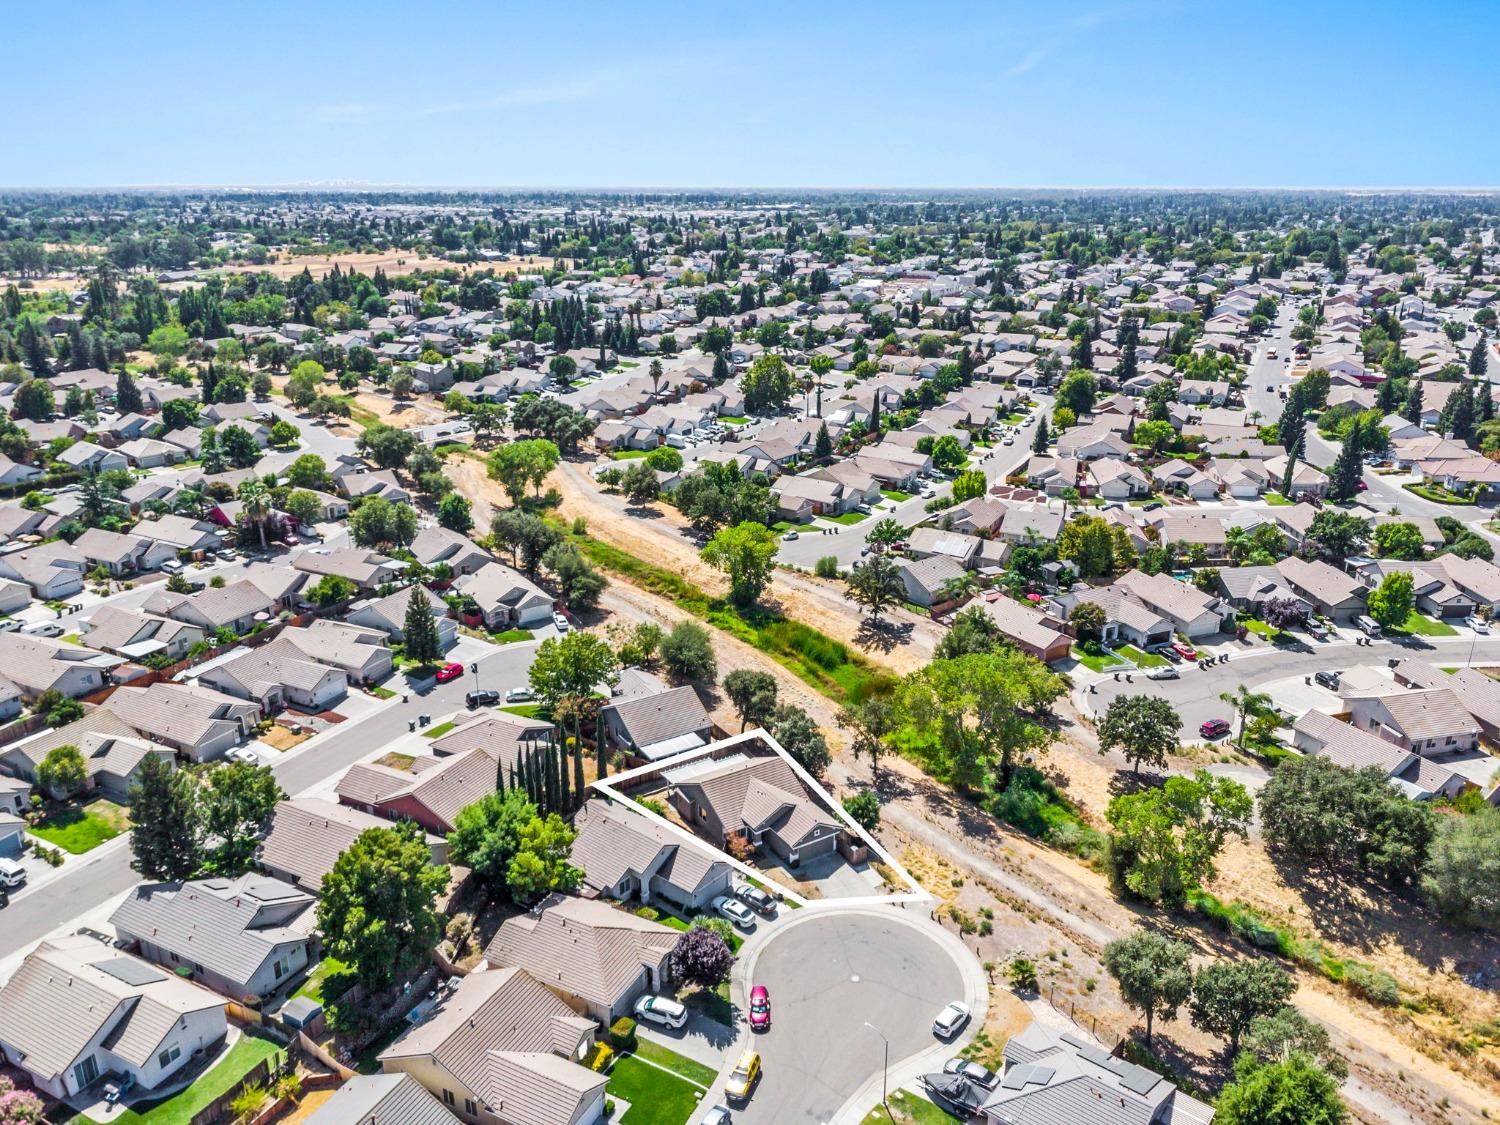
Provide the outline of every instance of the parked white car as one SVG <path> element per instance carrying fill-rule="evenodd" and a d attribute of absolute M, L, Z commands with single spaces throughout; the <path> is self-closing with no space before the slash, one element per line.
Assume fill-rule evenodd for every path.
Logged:
<path fill-rule="evenodd" d="M 226 752 L 225 757 L 227 761 L 255 766 L 261 765 L 259 757 L 250 747 L 241 746 L 233 748 Z"/>
<path fill-rule="evenodd" d="M 1467 623 L 1474 632 L 1480 634 L 1489 634 L 1491 630 L 1489 624 L 1481 618 L 1475 617 L 1469 617 Z"/>
<path fill-rule="evenodd" d="M 680 1028 L 686 1023 L 687 1015 L 685 1007 L 671 998 L 655 995 L 644 995 L 635 1002 L 634 1011 L 637 1020 L 650 1022 L 674 1029 Z"/>
<path fill-rule="evenodd" d="M 933 1022 L 933 1031 L 940 1038 L 949 1039 L 958 1034 L 968 1022 L 971 1016 L 970 1008 L 962 1002 L 954 1001 L 945 1006 Z"/>
<path fill-rule="evenodd" d="M 711 904 L 714 911 L 734 924 L 737 928 L 748 931 L 754 930 L 756 926 L 755 916 L 747 906 L 736 899 L 725 896 L 719 896 Z"/>

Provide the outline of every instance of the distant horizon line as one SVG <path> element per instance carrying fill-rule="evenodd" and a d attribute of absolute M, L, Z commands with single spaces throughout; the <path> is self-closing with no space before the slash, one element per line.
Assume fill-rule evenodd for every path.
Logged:
<path fill-rule="evenodd" d="M 0 193 L 188 192 L 193 191 L 264 192 L 461 192 L 497 193 L 554 192 L 566 194 L 613 193 L 774 193 L 778 192 L 829 193 L 884 192 L 902 194 L 924 193 L 1085 192 L 1111 193 L 1126 192 L 1164 193 L 1169 192 L 1233 193 L 1238 192 L 1359 194 L 1500 194 L 1500 185 L 1282 185 L 1230 184 L 1218 185 L 1156 184 L 872 185 L 641 185 L 478 185 L 356 181 L 306 181 L 283 183 L 187 183 L 0 185 Z"/>

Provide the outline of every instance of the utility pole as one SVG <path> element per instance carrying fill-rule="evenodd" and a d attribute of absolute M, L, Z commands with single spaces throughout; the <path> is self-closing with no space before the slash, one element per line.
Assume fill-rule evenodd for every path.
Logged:
<path fill-rule="evenodd" d="M 889 1042 L 886 1036 L 881 1031 L 868 1021 L 864 1021 L 863 1025 L 873 1031 L 883 1040 L 882 1092 L 882 1105 L 886 1110 L 889 1119 L 890 1115 L 888 1103 L 888 1092 L 887 1088 L 889 1060 Z"/>

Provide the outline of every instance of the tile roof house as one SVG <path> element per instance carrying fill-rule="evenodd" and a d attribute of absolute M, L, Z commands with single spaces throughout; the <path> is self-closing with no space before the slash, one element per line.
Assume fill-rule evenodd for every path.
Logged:
<path fill-rule="evenodd" d="M 520 969 L 500 969 L 468 974 L 455 990 L 378 1056 L 384 1072 L 410 1074 L 460 1119 L 473 1125 L 590 1125 L 603 1117 L 606 1077 L 578 1064 L 594 1043 L 595 1025 Z"/>
<path fill-rule="evenodd" d="M 73 549 L 83 556 L 90 570 L 101 566 L 113 576 L 158 569 L 162 563 L 176 557 L 176 550 L 168 545 L 142 537 L 90 527 L 72 543 Z"/>
<path fill-rule="evenodd" d="M 497 790 L 498 763 L 482 748 L 447 757 L 417 757 L 408 771 L 377 763 L 355 763 L 342 777 L 335 788 L 341 803 L 387 819 L 411 819 L 433 834 L 448 835 L 460 810 Z"/>
<path fill-rule="evenodd" d="M 65 542 L 59 540 L 34 547 L 0 555 L 0 576 L 18 581 L 30 586 L 36 597 L 42 600 L 60 600 L 82 591 L 84 583 L 83 575 L 88 563 L 82 555 Z"/>
<path fill-rule="evenodd" d="M 218 588 L 207 587 L 192 594 L 177 593 L 163 588 L 153 592 L 142 605 L 142 611 L 199 626 L 208 635 L 227 628 L 239 636 L 249 632 L 257 620 L 269 620 L 276 612 L 275 602 L 250 581 L 239 579 Z"/>
<path fill-rule="evenodd" d="M 390 821 L 350 807 L 317 798 L 297 798 L 280 801 L 276 806 L 256 853 L 256 864 L 270 876 L 315 895 L 319 893 L 323 880 L 332 870 L 338 858 L 365 830 L 390 827 Z M 447 863 L 447 843 L 441 838 L 430 834 L 426 838 L 435 864 Z"/>
<path fill-rule="evenodd" d="M 686 824 L 716 847 L 725 847 L 731 834 L 753 846 L 765 847 L 793 867 L 803 859 L 832 853 L 843 828 L 841 821 L 818 806 L 788 762 L 779 755 L 756 757 L 737 755 L 723 760 L 692 762 L 667 774 L 673 785 L 669 800 Z"/>
<path fill-rule="evenodd" d="M 454 590 L 474 600 L 489 629 L 526 628 L 550 622 L 554 606 L 552 597 L 518 572 L 507 566 L 493 560 L 471 575 L 462 577 L 455 582 Z"/>
<path fill-rule="evenodd" d="M 729 865 L 702 847 L 688 843 L 651 819 L 615 802 L 592 798 L 575 816 L 574 826 L 577 833 L 569 861 L 585 873 L 580 893 L 646 904 L 661 898 L 680 912 L 690 914 L 702 911 L 715 897 L 729 892 L 733 873 Z"/>
<path fill-rule="evenodd" d="M 708 744 L 714 736 L 713 722 L 692 685 L 684 685 L 658 694 L 615 701 L 600 708 L 607 744 L 620 748 L 633 757 L 655 760 Z"/>
<path fill-rule="evenodd" d="M 56 640 L 17 632 L 0 633 L 0 677 L 16 687 L 25 700 L 33 700 L 49 690 L 56 690 L 71 698 L 88 695 L 99 690 L 109 682 L 111 672 L 123 662 L 120 658 Z"/>
<path fill-rule="evenodd" d="M 154 1090 L 187 1066 L 197 1053 L 210 1050 L 227 1036 L 227 1024 L 223 998 L 146 962 L 113 949 L 84 934 L 41 942 L 0 989 L 0 1053 L 6 1062 L 25 1071 L 39 1089 L 56 1098 L 71 1097 L 108 1073 L 131 1077 L 140 1090 Z"/>
<path fill-rule="evenodd" d="M 374 590 L 384 584 L 395 580 L 405 568 L 405 564 L 371 551 L 352 548 L 339 548 L 320 553 L 307 550 L 296 557 L 292 564 L 296 569 L 316 576 L 333 575 L 347 579 L 363 590 Z"/>
<path fill-rule="evenodd" d="M 1390 688 L 1380 687 L 1345 695 L 1352 725 L 1425 757 L 1478 749 L 1480 727 L 1450 687 L 1407 689 L 1392 684 Z"/>
<path fill-rule="evenodd" d="M 428 743 L 434 755 L 440 758 L 461 754 L 477 749 L 483 750 L 508 772 L 514 768 L 522 750 L 549 744 L 554 740 L 555 730 L 553 724 L 502 712 L 460 712 L 453 717 L 455 728 Z"/>
<path fill-rule="evenodd" d="M 984 1100 L 979 1114 L 992 1125 L 1057 1125 L 1062 1122 L 1096 1125 L 1210 1125 L 1215 1115 L 1214 1108 L 1178 1090 L 1170 1080 L 1146 1068 L 1125 1061 L 1070 1033 L 1060 1033 L 1035 1022 L 1006 1042 L 1001 1083 Z"/>
<path fill-rule="evenodd" d="M 344 615 L 344 620 L 351 624 L 378 630 L 397 643 L 404 640 L 404 627 L 410 601 L 415 597 L 423 599 L 428 605 L 436 626 L 441 650 L 445 651 L 457 641 L 458 622 L 449 615 L 447 602 L 418 582 L 381 598 L 369 598 L 351 603 Z"/>
<path fill-rule="evenodd" d="M 906 592 L 907 600 L 918 606 L 929 608 L 949 600 L 948 583 L 957 584 L 966 578 L 968 572 L 962 562 L 947 555 L 937 554 L 925 558 L 900 564 L 898 572 Z"/>
<path fill-rule="evenodd" d="M 192 761 L 201 762 L 220 757 L 243 740 L 262 717 L 259 705 L 197 685 L 159 682 L 144 688 L 121 687 L 112 694 L 105 705 L 108 710 L 148 739 L 171 747 Z"/>
<path fill-rule="evenodd" d="M 491 556 L 461 533 L 442 527 L 433 527 L 420 530 L 409 548 L 416 560 L 429 568 L 442 564 L 448 565 L 455 575 L 471 574 L 491 562 Z"/>
<path fill-rule="evenodd" d="M 65 745 L 76 746 L 84 760 L 86 772 L 85 790 L 97 790 L 117 802 L 125 801 L 141 765 L 147 757 L 154 756 L 175 767 L 175 753 L 171 748 L 145 740 L 106 709 L 96 709 L 82 718 L 0 749 L 0 766 L 30 780 L 35 781 L 35 769 L 54 748 Z"/>
<path fill-rule="evenodd" d="M 178 883 L 143 884 L 136 887 L 116 909 L 109 920 L 121 936 L 138 943 L 142 956 L 236 1001 L 262 1000 L 282 987 L 309 965 L 315 897 L 289 884 L 254 872 L 235 878 L 214 878 Z"/>
<path fill-rule="evenodd" d="M 1365 590 L 1361 583 L 1352 576 L 1321 561 L 1308 561 L 1295 556 L 1290 556 L 1274 564 L 1282 578 L 1292 590 L 1322 613 L 1336 621 L 1347 621 L 1363 613 L 1365 608 Z"/>
<path fill-rule="evenodd" d="M 1180 581 L 1165 574 L 1148 575 L 1138 570 L 1132 570 L 1120 576 L 1114 584 L 1126 590 L 1129 596 L 1170 621 L 1176 630 L 1193 639 L 1209 636 L 1220 631 L 1232 613 L 1231 609 L 1218 598 L 1204 593 L 1189 583 Z"/>
<path fill-rule="evenodd" d="M 526 914 L 505 919 L 484 953 L 491 968 L 519 968 L 606 1028 L 622 1015 L 629 1015 L 634 1000 L 643 993 L 660 991 L 670 979 L 668 958 L 681 936 L 679 931 L 619 909 L 604 901 L 553 894 Z"/>
<path fill-rule="evenodd" d="M 195 670 L 197 682 L 224 694 L 255 702 L 265 716 L 278 713 L 288 705 L 315 712 L 327 709 L 347 694 L 348 677 L 342 670 L 309 657 L 300 646 L 284 636 L 279 636 L 268 643 L 252 648 L 242 646 Z"/>
<path fill-rule="evenodd" d="M 1044 662 L 1049 663 L 1066 658 L 1071 650 L 1072 638 L 1061 629 L 1061 622 L 1008 597 L 999 597 L 992 601 L 986 600 L 980 603 L 984 613 L 994 621 L 1004 635 L 1023 651 Z"/>
<path fill-rule="evenodd" d="M 1319 711 L 1306 712 L 1293 726 L 1293 745 L 1304 754 L 1313 757 L 1324 757 L 1347 769 L 1379 768 L 1391 782 L 1411 799 L 1425 800 L 1437 797 L 1455 797 L 1469 786 L 1464 777 L 1413 752 Z"/>
<path fill-rule="evenodd" d="M 305 1120 L 305 1125 L 446 1125 L 458 1125 L 458 1119 L 412 1077 L 405 1073 L 377 1074 L 352 1076 Z"/>

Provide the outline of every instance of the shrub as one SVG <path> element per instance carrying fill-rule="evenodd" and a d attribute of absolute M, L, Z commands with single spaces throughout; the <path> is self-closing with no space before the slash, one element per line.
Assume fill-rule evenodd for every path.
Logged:
<path fill-rule="evenodd" d="M 658 921 L 661 913 L 654 908 L 649 906 L 642 906 L 634 911 L 635 915 L 649 921 Z"/>
<path fill-rule="evenodd" d="M 267 1094 L 266 1088 L 259 1084 L 253 1084 L 246 1087 L 230 1101 L 231 1110 L 237 1118 L 244 1118 L 249 1116 L 265 1101 Z"/>
<path fill-rule="evenodd" d="M 596 1042 L 590 1056 L 585 1063 L 589 1069 L 597 1073 L 602 1073 L 608 1070 L 611 1065 L 616 1053 L 609 1045 L 601 1042 Z"/>
<path fill-rule="evenodd" d="M 284 1075 L 275 1081 L 272 1092 L 278 1100 L 296 1100 L 300 1097 L 302 1089 L 302 1079 L 300 1075 L 294 1073 Z"/>
<path fill-rule="evenodd" d="M 610 1043 L 618 1050 L 628 1049 L 635 1039 L 637 1024 L 635 1020 L 628 1016 L 621 1016 L 609 1028 Z"/>
<path fill-rule="evenodd" d="M 838 574 L 839 564 L 836 556 L 829 555 L 821 557 L 815 561 L 814 574 L 822 578 L 835 578 Z"/>
<path fill-rule="evenodd" d="M 1006 966 L 1006 976 L 1012 988 L 1021 991 L 1032 992 L 1038 990 L 1038 979 L 1036 965 L 1029 959 L 1017 956 Z"/>
<path fill-rule="evenodd" d="M 1345 969 L 1344 984 L 1351 991 L 1372 1003 L 1383 1006 L 1397 1006 L 1400 1002 L 1399 986 L 1393 977 L 1387 972 L 1358 964 L 1351 964 Z"/>

